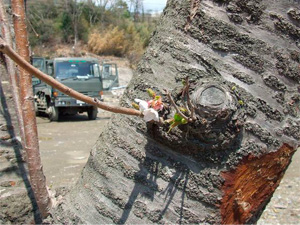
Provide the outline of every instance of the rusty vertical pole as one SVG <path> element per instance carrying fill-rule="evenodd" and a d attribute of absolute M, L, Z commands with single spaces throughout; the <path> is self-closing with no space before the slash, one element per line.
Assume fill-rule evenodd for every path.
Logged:
<path fill-rule="evenodd" d="M 39 149 L 38 135 L 37 130 L 36 120 L 34 106 L 34 102 L 32 86 L 32 80 L 31 75 L 23 69 L 19 67 L 20 77 L 20 93 L 21 103 L 24 121 L 25 141 L 25 148 L 27 156 L 27 161 L 29 170 L 30 180 L 35 197 L 41 214 L 43 218 L 47 216 L 51 207 L 51 201 L 46 186 L 46 179 L 43 172 Z M 26 17 L 25 13 L 24 0 L 12 0 L 12 6 L 13 18 L 16 40 L 17 52 L 27 61 L 29 61 L 29 47 L 26 23 Z"/>

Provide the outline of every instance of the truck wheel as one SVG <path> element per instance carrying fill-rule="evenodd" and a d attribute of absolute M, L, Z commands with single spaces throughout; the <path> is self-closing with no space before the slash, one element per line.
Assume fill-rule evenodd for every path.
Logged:
<path fill-rule="evenodd" d="M 88 119 L 91 120 L 95 120 L 97 118 L 98 108 L 96 107 L 92 107 L 88 110 L 87 114 L 88 112 Z"/>
<path fill-rule="evenodd" d="M 58 121 L 59 117 L 59 112 L 58 108 L 54 106 L 50 106 L 48 109 L 49 113 L 49 117 L 50 121 Z"/>

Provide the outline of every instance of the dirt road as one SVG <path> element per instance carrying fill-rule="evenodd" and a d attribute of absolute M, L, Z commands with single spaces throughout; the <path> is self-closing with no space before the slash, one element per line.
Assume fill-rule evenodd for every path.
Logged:
<path fill-rule="evenodd" d="M 47 182 L 50 187 L 70 186 L 75 183 L 82 169 L 88 158 L 90 150 L 100 134 L 104 129 L 107 122 L 110 118 L 110 114 L 105 112 L 99 112 L 97 120 L 93 121 L 88 120 L 86 113 L 81 115 L 71 116 L 65 116 L 60 122 L 49 122 L 48 118 L 44 117 L 37 118 L 42 162 L 44 166 L 44 171 L 47 178 Z"/>
<path fill-rule="evenodd" d="M 79 114 L 72 116 L 64 116 L 57 122 L 50 122 L 47 117 L 37 117 L 37 121 L 40 147 L 42 162 L 44 166 L 44 172 L 46 176 L 48 186 L 55 188 L 63 186 L 72 186 L 77 180 L 81 171 L 88 159 L 90 150 L 95 143 L 101 133 L 104 129 L 111 116 L 112 113 L 99 109 L 97 119 L 92 121 L 88 120 L 87 113 Z M 118 59 L 119 73 L 119 80 L 120 86 L 126 86 L 132 77 L 132 70 L 127 65 L 126 60 Z M 120 97 L 125 89 L 120 89 L 110 92 L 106 92 L 104 95 L 104 102 L 113 105 L 117 105 Z"/>
<path fill-rule="evenodd" d="M 99 109 L 97 121 L 89 121 L 86 114 L 71 116 L 65 116 L 58 122 L 51 122 L 45 117 L 38 117 L 37 120 L 40 143 L 41 155 L 45 173 L 49 187 L 55 188 L 63 186 L 72 186 L 77 180 L 83 167 L 88 159 L 90 150 L 95 143 L 99 136 L 104 129 L 112 114 Z M 258 223 L 259 224 L 269 224 L 282 223 L 297 224 L 300 220 L 300 174 L 299 170 L 300 160 L 300 150 L 293 156 L 293 161 L 286 173 L 284 178 Z M 120 68 L 120 85 L 126 85 L 129 81 L 132 75 L 132 71 L 123 63 L 123 67 Z M 106 93 L 105 98 L 106 103 L 117 104 L 122 91 L 122 89 L 113 93 Z"/>

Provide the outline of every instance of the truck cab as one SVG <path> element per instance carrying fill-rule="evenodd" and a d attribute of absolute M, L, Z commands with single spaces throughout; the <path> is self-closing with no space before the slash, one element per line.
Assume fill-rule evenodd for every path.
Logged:
<path fill-rule="evenodd" d="M 46 59 L 43 57 L 32 57 L 31 60 L 31 64 L 35 67 L 41 71 L 45 73 L 47 73 L 46 66 Z M 39 84 L 40 82 L 41 81 L 37 78 L 33 76 L 32 79 L 32 84 L 33 86 Z"/>
<path fill-rule="evenodd" d="M 103 100 L 103 85 L 100 67 L 98 60 L 94 58 L 54 58 L 53 60 L 49 60 L 45 63 L 47 72 L 48 74 L 61 83 L 83 94 L 96 99 Z M 57 121 L 62 114 L 73 114 L 87 112 L 89 120 L 96 120 L 98 111 L 97 107 L 90 105 L 64 94 L 43 82 L 33 86 L 35 97 L 35 105 L 37 115 L 41 112 L 48 114 L 51 121 Z"/>
<path fill-rule="evenodd" d="M 103 61 L 101 65 L 101 75 L 103 83 L 103 89 L 106 91 L 110 90 L 114 87 L 119 87 L 119 81 L 118 68 L 116 63 L 109 62 Z"/>

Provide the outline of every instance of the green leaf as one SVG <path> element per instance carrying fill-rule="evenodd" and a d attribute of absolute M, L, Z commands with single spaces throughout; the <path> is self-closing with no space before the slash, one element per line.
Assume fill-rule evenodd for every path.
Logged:
<path fill-rule="evenodd" d="M 174 121 L 177 122 L 181 122 L 183 118 L 177 113 L 175 113 L 174 117 Z"/>
<path fill-rule="evenodd" d="M 183 118 L 182 117 L 181 124 L 187 124 L 189 122 L 185 119 Z"/>
<path fill-rule="evenodd" d="M 171 125 L 167 133 L 169 133 L 172 129 L 181 124 L 182 123 L 174 121 Z"/>
<path fill-rule="evenodd" d="M 165 120 L 165 123 L 172 124 L 174 122 L 174 118 L 170 118 L 170 119 Z"/>
<path fill-rule="evenodd" d="M 152 89 L 147 89 L 147 93 L 148 93 L 150 97 L 155 98 L 156 94 L 155 93 Z"/>
<path fill-rule="evenodd" d="M 132 105 L 135 109 L 139 110 L 140 109 L 138 104 L 134 103 L 132 103 Z"/>
<path fill-rule="evenodd" d="M 182 107 L 179 107 L 179 110 L 182 112 L 187 112 L 187 109 Z"/>

